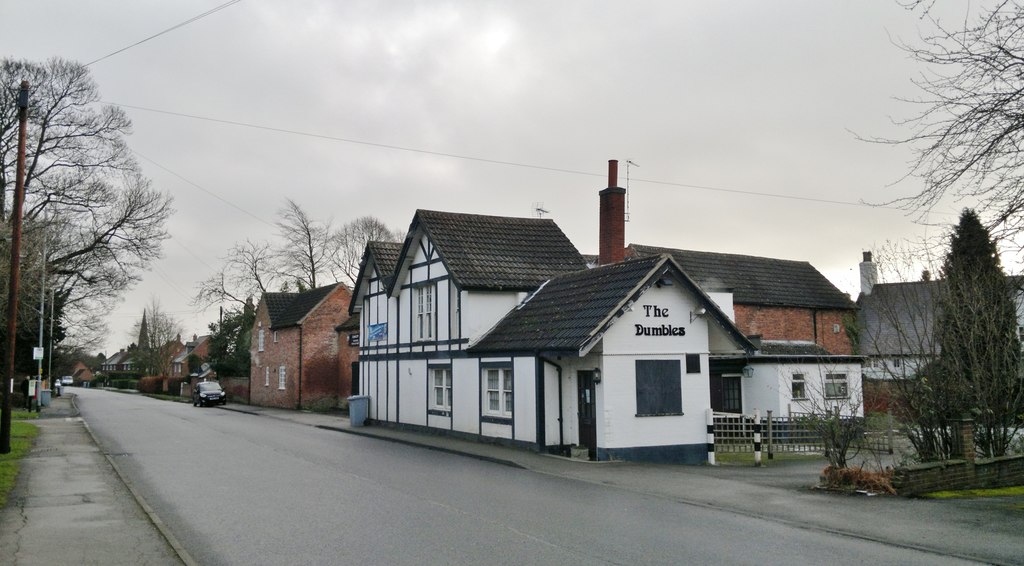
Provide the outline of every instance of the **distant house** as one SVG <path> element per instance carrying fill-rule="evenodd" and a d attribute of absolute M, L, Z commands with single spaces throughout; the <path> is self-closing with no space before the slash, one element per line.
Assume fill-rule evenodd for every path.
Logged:
<path fill-rule="evenodd" d="M 93 372 L 81 361 L 79 360 L 74 362 L 70 371 L 70 375 L 72 376 L 74 383 L 91 382 L 93 378 Z"/>
<path fill-rule="evenodd" d="M 193 357 L 203 362 L 208 358 L 209 352 L 209 335 L 205 335 L 199 336 L 194 334 L 191 340 L 184 343 L 184 348 L 174 356 L 171 362 L 171 378 L 184 378 L 200 371 L 201 367 L 189 367 L 189 358 Z"/>
<path fill-rule="evenodd" d="M 108 357 L 101 365 L 101 371 L 107 373 L 121 371 L 131 371 L 135 368 L 131 358 L 131 352 L 123 348 L 117 352 Z"/>
<path fill-rule="evenodd" d="M 337 407 L 348 391 L 343 385 L 350 377 L 351 368 L 339 368 L 338 336 L 335 328 L 339 317 L 348 310 L 351 292 L 345 285 L 338 283 L 299 293 L 265 293 L 257 306 L 251 345 L 250 403 L 254 405 L 301 409 L 324 409 Z"/>

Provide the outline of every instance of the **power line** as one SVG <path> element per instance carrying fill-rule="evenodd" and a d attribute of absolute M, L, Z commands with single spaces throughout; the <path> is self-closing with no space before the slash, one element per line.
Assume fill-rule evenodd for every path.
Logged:
<path fill-rule="evenodd" d="M 604 173 L 599 173 L 502 160 L 423 149 L 315 133 L 232 120 L 223 119 L 106 101 L 104 103 L 126 108 L 166 115 L 272 132 L 354 144 L 393 150 L 499 165 L 595 177 L 605 177 Z M 873 205 L 865 202 L 847 201 L 728 188 L 651 179 L 633 178 L 631 181 L 725 193 L 821 203 L 826 204 L 895 210 L 905 210 L 899 207 L 887 205 Z"/>
<path fill-rule="evenodd" d="M 229 0 L 229 1 L 215 7 L 207 11 L 192 17 L 171 27 L 117 50 L 85 64 L 82 66 L 88 67 L 95 63 L 99 62 L 132 48 L 175 30 L 206 17 L 242 1 L 243 0 Z"/>

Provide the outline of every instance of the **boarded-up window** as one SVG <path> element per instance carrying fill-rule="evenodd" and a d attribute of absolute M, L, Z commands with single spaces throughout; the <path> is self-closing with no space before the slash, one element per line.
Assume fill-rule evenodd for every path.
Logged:
<path fill-rule="evenodd" d="M 701 363 L 700 354 L 686 354 L 685 358 L 686 364 L 686 374 L 701 373 Z"/>
<path fill-rule="evenodd" d="M 636 360 L 636 388 L 637 416 L 672 415 L 682 414 L 681 375 L 681 365 L 679 360 Z"/>

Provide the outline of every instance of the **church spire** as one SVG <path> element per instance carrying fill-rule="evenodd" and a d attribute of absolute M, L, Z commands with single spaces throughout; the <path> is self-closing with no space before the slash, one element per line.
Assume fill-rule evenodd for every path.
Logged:
<path fill-rule="evenodd" d="M 147 350 L 151 347 L 148 330 L 148 327 L 145 308 L 140 326 L 139 336 L 137 344 L 142 350 Z"/>

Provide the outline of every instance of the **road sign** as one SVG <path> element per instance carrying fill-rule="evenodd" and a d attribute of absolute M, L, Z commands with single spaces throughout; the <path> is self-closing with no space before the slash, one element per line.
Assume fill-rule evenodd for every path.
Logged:
<path fill-rule="evenodd" d="M 33 347 L 33 360 L 40 360 L 44 359 L 44 347 Z"/>

